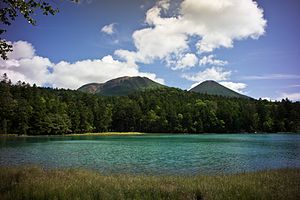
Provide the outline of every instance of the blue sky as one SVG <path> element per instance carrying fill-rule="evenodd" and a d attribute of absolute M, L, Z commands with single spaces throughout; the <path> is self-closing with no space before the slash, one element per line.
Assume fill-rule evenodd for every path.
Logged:
<path fill-rule="evenodd" d="M 60 1 L 52 6 L 59 8 L 60 12 L 54 16 L 44 16 L 36 13 L 37 25 L 33 27 L 22 18 L 18 18 L 8 29 L 5 38 L 13 44 L 16 50 L 9 57 L 9 61 L 0 61 L 0 73 L 6 72 L 13 81 L 20 79 L 32 83 L 75 89 L 83 84 L 91 82 L 104 82 L 112 78 L 125 75 L 133 76 L 137 75 L 145 76 L 169 86 L 186 89 L 206 79 L 213 79 L 226 86 L 255 98 L 265 98 L 278 99 L 286 97 L 295 100 L 300 100 L 300 46 L 300 15 L 300 3 L 296 0 L 277 1 L 265 0 L 254 1 L 250 0 L 214 0 L 210 1 L 198 0 L 163 0 L 159 1 L 147 0 L 86 0 L 77 5 L 68 1 Z"/>

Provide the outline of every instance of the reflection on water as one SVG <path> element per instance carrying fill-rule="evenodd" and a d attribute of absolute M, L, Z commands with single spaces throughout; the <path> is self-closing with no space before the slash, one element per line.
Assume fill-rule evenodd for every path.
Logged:
<path fill-rule="evenodd" d="M 86 136 L 64 137 L 57 136 L 45 137 L 32 137 L 0 138 L 0 165 L 40 165 L 46 168 L 51 168 L 70 167 L 96 169 L 105 174 L 114 173 L 153 174 L 180 174 L 184 175 L 205 174 L 233 173 L 287 167 L 300 167 L 300 135 L 292 134 L 206 134 L 202 135 L 155 135 L 133 136 Z"/>

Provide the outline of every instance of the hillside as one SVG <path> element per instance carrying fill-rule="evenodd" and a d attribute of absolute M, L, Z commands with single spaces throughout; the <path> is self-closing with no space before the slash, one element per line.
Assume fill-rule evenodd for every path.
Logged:
<path fill-rule="evenodd" d="M 119 132 L 175 133 L 230 133 L 253 132 L 300 132 L 300 103 L 283 100 L 279 102 L 241 98 L 228 98 L 221 96 L 206 95 L 194 92 L 189 92 L 175 88 L 163 87 L 153 90 L 144 90 L 125 96 L 109 97 L 76 91 L 60 89 L 44 88 L 22 84 L 13 85 L 10 80 L 0 79 L 0 91 L 4 94 L 0 96 L 0 133 L 4 134 L 55 135 L 75 133 L 108 132 L 106 131 Z"/>
<path fill-rule="evenodd" d="M 189 90 L 189 91 L 198 93 L 203 94 L 216 95 L 228 97 L 237 98 L 250 98 L 246 96 L 238 93 L 216 82 L 211 80 L 208 81 L 205 81 L 201 83 L 195 87 Z"/>
<path fill-rule="evenodd" d="M 111 80 L 104 83 L 93 83 L 87 84 L 79 88 L 78 91 L 80 91 L 94 94 L 98 94 L 106 96 L 122 96 L 127 95 L 133 93 L 137 91 L 141 91 L 145 89 L 149 89 L 156 88 L 166 87 L 145 77 L 131 77 L 125 76 L 127 77 L 122 77 L 114 79 Z"/>

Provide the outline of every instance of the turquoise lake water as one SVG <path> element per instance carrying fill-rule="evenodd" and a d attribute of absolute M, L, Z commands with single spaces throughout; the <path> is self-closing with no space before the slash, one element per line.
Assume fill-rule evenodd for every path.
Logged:
<path fill-rule="evenodd" d="M 292 134 L 214 134 L 192 135 L 160 135 L 121 136 L 86 136 L 64 137 L 57 136 L 43 137 L 30 137 L 0 138 L 0 165 L 7 166 L 39 165 L 45 168 L 84 168 L 97 170 L 105 174 L 117 173 L 128 174 L 167 175 L 185 175 L 234 173 L 290 167 L 295 168 L 300 168 L 300 135 Z"/>

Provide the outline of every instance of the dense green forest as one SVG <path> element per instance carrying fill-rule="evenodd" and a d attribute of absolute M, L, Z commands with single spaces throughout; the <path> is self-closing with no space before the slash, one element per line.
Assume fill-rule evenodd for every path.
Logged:
<path fill-rule="evenodd" d="M 128 96 L 110 97 L 89 94 L 72 90 L 44 88 L 40 88 L 35 85 L 31 86 L 23 82 L 12 84 L 6 75 L 2 75 L 0 89 L 0 133 L 23 134 L 37 135 L 42 134 L 59 134 L 93 132 L 120 131 L 152 132 L 161 133 L 215 133 L 238 132 L 300 132 L 300 102 L 292 102 L 287 99 L 277 102 L 271 102 L 264 100 L 260 100 L 214 96 L 205 95 L 173 88 L 163 88 L 141 91 Z"/>

